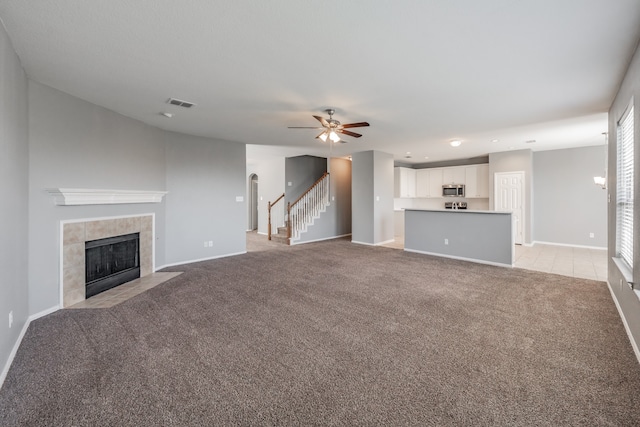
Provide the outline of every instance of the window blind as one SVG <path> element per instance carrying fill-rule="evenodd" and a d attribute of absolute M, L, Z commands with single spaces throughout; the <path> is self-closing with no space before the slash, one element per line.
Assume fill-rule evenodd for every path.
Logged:
<path fill-rule="evenodd" d="M 631 270 L 633 266 L 633 213 L 634 205 L 633 201 L 634 195 L 634 110 L 632 104 L 618 123 L 617 136 L 617 210 L 616 226 L 617 224 L 616 248 L 617 256 L 623 259 Z"/>

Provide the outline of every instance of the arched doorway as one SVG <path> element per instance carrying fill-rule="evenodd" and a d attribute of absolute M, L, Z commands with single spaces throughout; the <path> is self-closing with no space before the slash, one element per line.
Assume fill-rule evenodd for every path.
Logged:
<path fill-rule="evenodd" d="M 250 205 L 249 210 L 249 227 L 252 231 L 258 229 L 258 176 L 255 174 L 251 174 L 249 178 L 249 193 L 250 191 L 249 200 Z"/>

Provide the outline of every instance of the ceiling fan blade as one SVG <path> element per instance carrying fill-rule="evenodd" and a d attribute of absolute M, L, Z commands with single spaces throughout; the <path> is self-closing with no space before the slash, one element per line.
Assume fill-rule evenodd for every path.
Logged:
<path fill-rule="evenodd" d="M 323 127 L 329 127 L 329 123 L 323 117 L 317 116 L 314 115 L 313 117 L 317 119 L 321 123 Z"/>
<path fill-rule="evenodd" d="M 353 123 L 341 125 L 341 128 L 348 128 L 363 127 L 370 126 L 368 122 L 360 122 L 356 123 Z"/>
<path fill-rule="evenodd" d="M 323 127 L 300 127 L 290 126 L 287 128 L 292 129 L 323 129 Z"/>
<path fill-rule="evenodd" d="M 357 138 L 361 137 L 362 135 L 357 133 L 341 129 L 336 129 L 335 132 L 338 133 L 343 134 Z"/>

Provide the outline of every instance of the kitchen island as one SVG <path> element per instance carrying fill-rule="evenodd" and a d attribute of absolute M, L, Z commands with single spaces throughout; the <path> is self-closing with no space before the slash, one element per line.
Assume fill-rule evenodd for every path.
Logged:
<path fill-rule="evenodd" d="M 420 253 L 507 267 L 514 267 L 514 235 L 511 212 L 476 210 L 445 210 L 405 209 L 405 251 Z"/>

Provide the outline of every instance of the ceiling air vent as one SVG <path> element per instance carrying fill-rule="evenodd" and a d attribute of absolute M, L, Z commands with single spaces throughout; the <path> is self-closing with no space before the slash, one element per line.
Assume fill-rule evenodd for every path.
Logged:
<path fill-rule="evenodd" d="M 173 98 L 169 98 L 167 102 L 168 104 L 189 108 L 193 107 L 195 104 L 190 102 L 177 99 Z"/>

